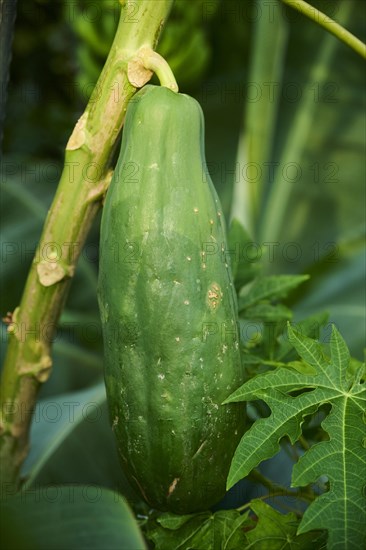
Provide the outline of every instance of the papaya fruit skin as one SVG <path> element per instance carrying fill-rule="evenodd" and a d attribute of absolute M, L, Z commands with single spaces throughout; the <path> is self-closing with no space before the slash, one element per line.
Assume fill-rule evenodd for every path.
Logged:
<path fill-rule="evenodd" d="M 207 510 L 225 495 L 226 478 L 234 451 L 244 431 L 245 411 L 242 404 L 221 405 L 223 401 L 244 382 L 237 330 L 237 305 L 230 267 L 225 259 L 226 236 L 220 203 L 206 167 L 204 148 L 204 122 L 201 108 L 195 99 L 162 87 L 148 85 L 137 93 L 128 107 L 119 159 L 107 194 L 102 217 L 98 293 L 105 351 L 105 381 L 111 421 L 124 471 L 152 508 L 181 514 Z"/>

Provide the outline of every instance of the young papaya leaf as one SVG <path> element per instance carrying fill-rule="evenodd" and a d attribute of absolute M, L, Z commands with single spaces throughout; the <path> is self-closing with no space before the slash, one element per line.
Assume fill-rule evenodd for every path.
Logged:
<path fill-rule="evenodd" d="M 321 330 L 327 325 L 329 314 L 325 312 L 321 312 L 317 314 L 309 316 L 302 320 L 295 323 L 295 329 L 303 335 L 315 339 L 320 339 Z M 295 352 L 293 345 L 290 343 L 285 330 L 283 334 L 278 338 L 279 344 L 276 355 L 276 359 L 280 361 L 289 360 L 294 356 Z"/>
<path fill-rule="evenodd" d="M 350 358 L 348 349 L 337 329 L 333 326 L 330 347 L 330 358 L 324 355 L 322 346 L 316 341 L 302 335 L 289 326 L 288 330 L 289 340 L 303 360 L 316 370 L 316 374 L 308 375 L 300 373 L 293 369 L 278 369 L 254 377 L 230 396 L 225 402 L 231 402 L 260 399 L 266 402 L 271 410 L 270 417 L 257 420 L 244 435 L 235 453 L 227 481 L 228 489 L 244 477 L 262 461 L 273 456 L 278 451 L 280 440 L 287 435 L 293 445 L 298 440 L 305 417 L 317 411 L 324 404 L 331 404 L 331 411 L 321 425 L 328 434 L 329 440 L 316 444 L 307 451 L 298 463 L 293 472 L 293 485 L 297 486 L 316 481 L 319 476 L 324 475 L 329 479 L 330 490 L 309 506 L 298 532 L 305 532 L 311 529 L 328 529 L 328 548 L 362 548 L 366 518 L 366 496 L 362 490 L 366 461 L 366 451 L 364 443 L 365 424 L 363 415 L 366 407 L 366 390 L 362 380 L 364 373 L 364 364 L 354 375 L 349 368 Z M 298 395 L 292 398 L 291 392 L 296 391 Z"/>
<path fill-rule="evenodd" d="M 265 360 L 258 356 L 253 355 L 248 353 L 249 354 L 243 354 L 242 359 L 242 363 L 246 365 L 264 365 L 272 367 L 281 368 L 292 368 L 301 373 L 306 374 L 316 374 L 316 370 L 308 363 L 302 360 L 298 360 L 289 362 L 283 362 L 271 360 Z"/>
<path fill-rule="evenodd" d="M 137 523 L 128 505 L 120 494 L 100 487 L 87 485 L 54 485 L 20 492 L 19 494 L 1 501 L 1 540 L 4 548 L 21 548 L 27 550 L 64 550 L 68 548 L 88 548 L 88 550 L 99 550 L 103 548 L 124 550 L 145 550 L 147 547 Z"/>
<path fill-rule="evenodd" d="M 302 283 L 309 279 L 309 275 L 281 275 L 279 276 L 269 276 L 258 278 L 253 284 L 242 289 L 239 294 L 239 310 L 241 311 L 264 300 L 273 300 L 286 297 L 290 291 Z"/>
<path fill-rule="evenodd" d="M 225 550 L 235 550 L 245 547 L 245 529 L 251 528 L 253 523 L 249 516 L 249 512 L 242 514 L 236 510 L 222 510 L 214 513 L 206 512 L 192 515 L 178 516 L 169 513 L 163 514 L 155 521 L 153 526 L 147 528 L 147 537 L 155 543 L 155 547 L 161 550 L 185 550 L 191 548 L 198 550 L 204 550 L 218 548 Z"/>
<path fill-rule="evenodd" d="M 261 500 L 255 500 L 251 502 L 250 508 L 255 514 L 258 520 L 255 528 L 246 532 L 247 546 L 255 550 L 307 550 L 310 548 L 321 548 L 325 538 L 324 533 L 320 532 L 314 532 L 305 534 L 297 535 L 297 529 L 299 524 L 299 520 L 294 513 L 283 515 Z"/>
<path fill-rule="evenodd" d="M 242 361 L 247 367 L 247 372 L 248 378 L 253 376 L 259 373 L 258 367 L 261 365 L 290 368 L 296 368 L 305 374 L 311 374 L 313 369 L 303 361 L 299 362 L 299 357 L 296 351 L 289 341 L 287 336 L 286 319 L 271 320 L 273 321 L 254 319 L 260 323 L 258 327 L 260 331 L 252 335 L 255 325 L 251 319 L 241 320 L 240 329 L 240 333 L 247 338 L 248 341 L 244 343 Z M 327 322 L 329 316 L 325 313 L 320 313 L 295 322 L 291 320 L 291 324 L 295 326 L 296 330 L 309 337 L 319 339 L 321 332 L 324 333 L 323 329 Z M 281 304 L 273 305 L 266 303 L 256 305 L 245 310 L 245 317 L 250 310 L 264 311 L 267 308 L 282 308 Z M 247 337 L 251 335 L 251 340 Z M 268 357 L 272 359 L 263 359 Z"/>

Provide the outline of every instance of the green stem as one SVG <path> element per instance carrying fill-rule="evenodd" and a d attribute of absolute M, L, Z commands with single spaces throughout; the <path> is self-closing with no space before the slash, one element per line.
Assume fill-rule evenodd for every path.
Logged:
<path fill-rule="evenodd" d="M 359 39 L 341 25 L 322 12 L 320 11 L 303 0 L 282 0 L 283 3 L 286 4 L 306 16 L 313 21 L 321 26 L 347 45 L 362 57 L 366 59 L 366 45 Z"/>
<path fill-rule="evenodd" d="M 19 472 L 28 450 L 28 437 L 32 414 L 40 386 L 48 378 L 51 368 L 51 344 L 79 256 L 93 220 L 100 207 L 111 177 L 110 163 L 114 145 L 123 125 L 128 102 L 136 91 L 127 76 L 128 63 L 134 58 L 142 47 L 155 48 L 162 28 L 171 8 L 172 0 L 124 0 L 119 25 L 106 63 L 84 113 L 78 121 L 66 147 L 64 167 L 55 197 L 46 219 L 38 248 L 27 279 L 20 305 L 13 314 L 13 321 L 8 328 L 8 347 L 2 371 L 0 394 L 0 489 L 6 491 L 15 490 L 19 483 Z M 136 17 L 131 19 L 131 6 Z"/>
<path fill-rule="evenodd" d="M 146 71 L 155 73 L 159 79 L 161 86 L 167 87 L 173 91 L 178 92 L 178 86 L 173 73 L 169 65 L 163 57 L 149 47 L 142 47 L 133 61 L 129 63 L 128 74 L 130 82 L 134 83 L 134 70 L 137 74 L 137 83 L 142 71 L 146 73 Z"/>
<path fill-rule="evenodd" d="M 274 496 L 288 496 L 292 498 L 296 497 L 297 498 L 308 501 L 313 501 L 317 497 L 309 486 L 298 491 L 289 490 L 285 487 L 276 483 L 275 484 L 268 478 L 262 474 L 261 474 L 259 470 L 255 469 L 251 471 L 248 477 L 252 482 L 258 483 L 265 487 L 270 493 L 261 498 L 270 498 Z"/>
<path fill-rule="evenodd" d="M 280 491 L 270 493 L 256 498 L 255 500 L 266 500 L 268 499 L 287 496 L 293 498 L 295 497 L 297 499 L 302 500 L 308 503 L 312 502 L 315 499 L 308 495 L 300 494 L 297 492 L 284 491 L 280 490 Z M 239 512 L 242 512 L 251 507 L 252 502 L 251 501 L 235 509 Z"/>
<path fill-rule="evenodd" d="M 310 449 L 310 445 L 309 444 L 303 435 L 301 435 L 298 440 L 300 444 L 304 451 L 306 451 Z"/>
<path fill-rule="evenodd" d="M 278 485 L 274 486 L 269 478 L 265 477 L 264 475 L 259 472 L 261 471 L 254 469 L 256 470 L 252 470 L 248 477 L 251 481 L 253 481 L 262 485 L 270 491 L 286 491 L 286 488 Z"/>

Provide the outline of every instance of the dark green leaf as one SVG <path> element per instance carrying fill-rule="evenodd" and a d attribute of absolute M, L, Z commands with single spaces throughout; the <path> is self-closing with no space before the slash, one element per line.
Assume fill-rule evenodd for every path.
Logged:
<path fill-rule="evenodd" d="M 270 506 L 259 500 L 254 500 L 251 504 L 251 508 L 258 518 L 258 523 L 255 529 L 251 530 L 246 533 L 246 537 L 251 549 L 256 550 L 302 550 L 317 549 L 321 547 L 320 543 L 324 543 L 325 536 L 320 533 L 310 533 L 297 536 L 296 532 L 299 524 L 299 521 L 295 514 L 291 513 L 283 515 L 276 511 Z"/>
<path fill-rule="evenodd" d="M 262 253 L 258 256 L 258 248 L 256 244 L 242 225 L 235 217 L 231 222 L 228 234 L 228 246 L 227 255 L 230 256 L 232 270 L 236 289 L 240 289 L 244 285 L 255 278 L 259 273 L 261 269 L 261 265 L 259 261 Z"/>
<path fill-rule="evenodd" d="M 213 514 L 208 512 L 194 515 L 176 516 L 172 514 L 163 514 L 157 519 L 158 525 L 148 528 L 147 537 L 154 541 L 156 550 L 188 550 L 192 549 L 197 550 L 236 550 L 244 547 L 245 541 L 244 528 L 250 526 L 252 522 L 248 517 L 248 513 L 242 514 L 235 510 L 229 510 L 225 511 L 219 511 Z"/>
<path fill-rule="evenodd" d="M 290 309 L 285 306 L 281 304 L 276 305 L 272 305 L 268 303 L 257 304 L 257 305 L 246 308 L 244 308 L 244 312 L 243 316 L 247 319 L 257 320 L 265 322 L 269 322 L 286 321 L 292 319 L 292 313 Z"/>
<path fill-rule="evenodd" d="M 182 527 L 182 526 L 193 518 L 196 517 L 195 514 L 183 515 L 178 515 L 170 513 L 165 513 L 160 516 L 157 521 L 163 528 L 172 530 L 176 530 Z"/>
<path fill-rule="evenodd" d="M 295 329 L 305 336 L 316 339 L 320 339 L 321 330 L 327 323 L 329 314 L 322 312 L 318 314 L 310 316 L 294 324 Z M 294 349 L 291 343 L 289 342 L 286 331 L 284 331 L 283 335 L 279 337 L 279 346 L 277 351 L 276 358 L 279 360 L 289 359 L 294 353 Z"/>
<path fill-rule="evenodd" d="M 97 486 L 59 485 L 23 491 L 19 494 L 1 502 L 1 527 L 3 548 L 29 550 L 98 550 L 105 549 L 146 550 L 146 545 L 131 511 L 121 495 Z"/>
<path fill-rule="evenodd" d="M 31 448 L 22 470 L 22 474 L 25 479 L 25 488 L 30 491 L 37 487 L 52 484 L 66 484 L 74 482 L 101 486 L 120 490 L 130 501 L 139 502 L 138 498 L 125 478 L 119 462 L 114 438 L 110 424 L 106 400 L 104 382 L 79 392 L 63 394 L 51 399 L 43 399 L 38 402 L 35 410 L 31 430 Z"/>
<path fill-rule="evenodd" d="M 273 300 L 286 297 L 290 291 L 305 281 L 309 279 L 309 275 L 283 275 L 279 276 L 270 276 L 258 278 L 253 284 L 243 288 L 239 294 L 239 310 L 243 310 L 260 302 L 263 300 Z"/>

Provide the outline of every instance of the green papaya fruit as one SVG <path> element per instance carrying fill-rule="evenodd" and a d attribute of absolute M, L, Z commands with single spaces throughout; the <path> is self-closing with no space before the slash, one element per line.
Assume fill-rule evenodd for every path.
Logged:
<path fill-rule="evenodd" d="M 102 217 L 98 292 L 105 350 L 105 380 L 111 420 L 124 470 L 129 478 L 152 507 L 177 513 L 188 513 L 208 509 L 225 495 L 226 478 L 234 451 L 244 431 L 245 411 L 240 403 L 222 405 L 223 401 L 244 382 L 239 349 L 236 296 L 227 256 L 225 227 L 220 203 L 207 170 L 204 151 L 204 122 L 201 108 L 196 100 L 163 87 L 147 85 L 136 94 L 128 106 L 119 159 L 107 194 Z"/>

